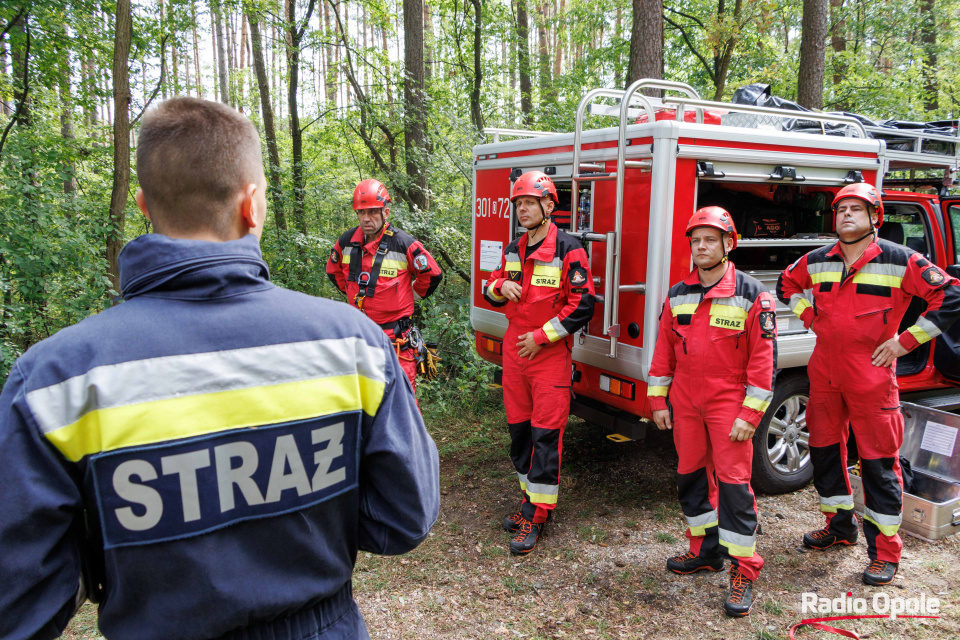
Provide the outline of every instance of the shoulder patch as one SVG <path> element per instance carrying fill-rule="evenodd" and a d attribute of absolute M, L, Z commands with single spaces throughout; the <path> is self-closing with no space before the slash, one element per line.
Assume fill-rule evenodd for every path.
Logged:
<path fill-rule="evenodd" d="M 336 264 L 339 262 L 340 256 L 336 249 L 335 245 L 331 250 L 330 256 L 329 258 L 332 263 Z"/>
<path fill-rule="evenodd" d="M 766 310 L 772 309 L 772 302 L 768 299 L 762 299 L 760 302 L 761 309 Z"/>
<path fill-rule="evenodd" d="M 426 256 L 422 254 L 416 256 L 414 260 L 414 267 L 417 271 L 422 272 L 427 271 L 430 269 L 428 261 Z"/>
<path fill-rule="evenodd" d="M 569 270 L 568 278 L 571 284 L 578 287 L 584 285 L 587 281 L 587 270 L 582 267 L 576 267 Z"/>
<path fill-rule="evenodd" d="M 938 267 L 932 265 L 921 273 L 922 278 L 929 284 L 932 286 L 939 286 L 945 281 L 945 277 Z"/>
<path fill-rule="evenodd" d="M 773 333 L 776 329 L 776 324 L 775 313 L 771 311 L 764 311 L 759 314 L 759 322 L 761 330 L 765 333 Z"/>

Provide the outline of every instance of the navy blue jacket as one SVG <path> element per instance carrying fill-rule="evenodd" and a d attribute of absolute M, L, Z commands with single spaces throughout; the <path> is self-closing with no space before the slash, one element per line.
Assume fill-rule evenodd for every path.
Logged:
<path fill-rule="evenodd" d="M 274 637 L 303 636 L 302 617 L 322 626 L 356 616 L 359 637 L 366 637 L 349 588 L 358 549 L 380 554 L 401 554 L 420 544 L 437 518 L 439 503 L 438 456 L 392 346 L 378 326 L 348 305 L 295 293 L 272 285 L 255 236 L 224 243 L 179 240 L 148 234 L 129 243 L 119 257 L 124 302 L 32 346 L 14 365 L 0 397 L 0 638 L 56 637 L 74 612 L 81 587 L 81 556 L 91 558 L 92 573 L 101 575 L 100 629 L 107 638 L 210 638 L 283 619 L 295 620 L 269 630 Z"/>

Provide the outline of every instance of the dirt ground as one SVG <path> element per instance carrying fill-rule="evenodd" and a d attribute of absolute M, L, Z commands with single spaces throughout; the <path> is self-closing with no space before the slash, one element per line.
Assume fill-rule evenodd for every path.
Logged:
<path fill-rule="evenodd" d="M 428 540 L 415 551 L 402 557 L 384 558 L 361 553 L 354 577 L 356 596 L 373 638 L 393 639 L 420 638 L 644 638 L 761 639 L 786 638 L 791 626 L 814 615 L 801 614 L 801 592 L 833 599 L 848 593 L 871 601 L 875 590 L 861 585 L 860 574 L 867 564 L 865 541 L 855 547 L 810 553 L 799 544 L 803 532 L 822 526 L 813 487 L 785 496 L 757 496 L 762 530 L 757 548 L 767 563 L 754 590 L 754 609 L 748 618 L 735 620 L 725 617 L 721 608 L 728 586 L 727 572 L 680 577 L 664 570 L 665 558 L 685 551 L 684 525 L 675 494 L 675 454 L 670 436 L 654 433 L 645 442 L 618 444 L 602 438 L 595 428 L 572 418 L 566 433 L 559 507 L 540 545 L 531 555 L 519 558 L 508 554 L 509 535 L 499 528 L 503 517 L 517 507 L 518 486 L 506 453 L 505 429 L 495 416 L 449 430 L 432 428 L 441 451 L 442 512 Z M 937 640 L 960 638 L 960 535 L 933 544 L 906 536 L 903 562 L 894 584 L 882 589 L 892 597 L 940 599 L 940 619 L 857 620 L 832 623 L 871 639 L 911 638 Z M 70 638 L 97 638 L 94 606 L 86 605 L 64 636 Z M 797 630 L 797 639 L 838 637 L 808 628 Z M 463 428 L 474 431 L 472 438 L 463 438 Z"/>

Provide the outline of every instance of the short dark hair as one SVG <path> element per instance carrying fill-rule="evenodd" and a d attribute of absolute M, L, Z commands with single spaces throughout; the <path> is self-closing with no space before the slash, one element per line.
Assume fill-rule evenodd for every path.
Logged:
<path fill-rule="evenodd" d="M 209 230 L 221 235 L 227 235 L 232 224 L 231 208 L 240 190 L 249 183 L 260 184 L 263 179 L 263 164 L 258 132 L 250 120 L 234 109 L 220 103 L 188 97 L 177 97 L 165 101 L 144 115 L 137 146 L 137 175 L 155 229 L 158 233 Z"/>

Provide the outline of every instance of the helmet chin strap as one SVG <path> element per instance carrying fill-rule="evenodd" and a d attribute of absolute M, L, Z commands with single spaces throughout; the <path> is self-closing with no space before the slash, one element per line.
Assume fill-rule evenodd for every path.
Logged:
<path fill-rule="evenodd" d="M 726 252 L 721 260 L 713 265 L 709 267 L 698 267 L 705 271 L 709 271 L 714 269 L 719 266 L 725 264 L 727 261 L 727 257 Z"/>
<path fill-rule="evenodd" d="M 545 212 L 545 210 L 540 199 L 538 199 L 538 204 L 541 211 L 542 219 L 538 226 L 542 226 L 548 223 L 548 218 Z"/>
<path fill-rule="evenodd" d="M 870 231 L 856 240 L 850 241 L 845 241 L 840 238 L 840 242 L 847 245 L 851 245 L 856 244 L 872 235 L 876 234 L 876 228 L 871 225 L 871 231 Z"/>

